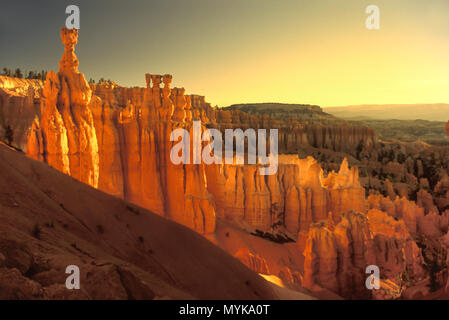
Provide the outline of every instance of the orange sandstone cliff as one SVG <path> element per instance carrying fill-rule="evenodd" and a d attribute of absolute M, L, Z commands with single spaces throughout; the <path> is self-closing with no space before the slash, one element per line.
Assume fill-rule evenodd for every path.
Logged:
<path fill-rule="evenodd" d="M 48 73 L 44 86 L 41 104 L 41 120 L 33 122 L 32 132 L 30 133 L 27 148 L 27 154 L 36 159 L 43 160 L 53 167 L 81 181 L 94 187 L 98 187 L 99 165 L 98 143 L 91 110 L 88 106 L 91 101 L 92 93 L 89 85 L 82 74 L 78 70 L 79 62 L 73 51 L 78 40 L 78 30 L 62 29 L 61 36 L 65 49 L 60 65 L 60 71 L 56 74 L 52 72 Z"/>
<path fill-rule="evenodd" d="M 147 89 L 128 89 L 117 87 L 93 87 L 94 96 L 84 76 L 77 71 L 78 61 L 74 53 L 74 47 L 78 39 L 78 30 L 63 29 L 61 34 L 65 49 L 58 74 L 50 72 L 44 85 L 40 119 L 36 119 L 30 133 L 26 150 L 29 156 L 46 162 L 53 167 L 83 182 L 142 206 L 204 234 L 213 233 L 215 228 L 215 212 L 207 188 L 203 166 L 191 165 L 173 165 L 169 158 L 169 152 L 173 144 L 170 140 L 170 133 L 177 128 L 192 130 L 190 111 L 189 99 L 184 95 L 184 89 L 170 89 L 171 76 L 147 75 Z M 164 87 L 160 89 L 161 79 Z"/>

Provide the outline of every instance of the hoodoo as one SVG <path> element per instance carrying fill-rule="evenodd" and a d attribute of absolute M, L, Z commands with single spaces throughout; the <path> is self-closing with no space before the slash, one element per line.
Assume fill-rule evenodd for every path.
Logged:
<path fill-rule="evenodd" d="M 36 159 L 42 159 L 55 168 L 77 179 L 94 187 L 98 187 L 99 171 L 99 162 L 98 143 L 91 110 L 88 106 L 92 97 L 92 91 L 83 74 L 78 71 L 79 62 L 74 52 L 78 39 L 78 30 L 63 28 L 61 32 L 62 41 L 65 47 L 58 73 L 49 72 L 43 88 L 41 107 L 41 118 L 35 120 L 28 139 L 27 152 L 30 156 Z"/>

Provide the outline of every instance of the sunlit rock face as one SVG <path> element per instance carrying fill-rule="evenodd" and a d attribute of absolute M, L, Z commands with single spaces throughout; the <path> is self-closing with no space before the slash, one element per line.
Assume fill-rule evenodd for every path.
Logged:
<path fill-rule="evenodd" d="M 32 80 L 13 78 L 4 76 L 0 76 L 0 136 L 4 137 L 6 128 L 9 126 L 14 133 L 12 145 L 22 150 L 26 150 L 28 141 L 28 136 L 36 116 L 40 116 L 41 111 L 40 108 L 43 86 L 43 82 L 39 80 Z"/>
<path fill-rule="evenodd" d="M 99 157 L 97 140 L 92 113 L 89 106 L 92 96 L 92 92 L 89 85 L 82 74 L 78 70 L 79 63 L 74 51 L 75 46 L 78 40 L 78 29 L 71 30 L 65 28 L 61 29 L 61 38 L 65 48 L 60 65 L 59 73 L 49 72 L 43 88 L 41 107 L 41 119 L 34 122 L 29 137 L 27 147 L 27 154 L 36 159 L 45 161 L 55 168 L 81 181 L 94 187 L 98 187 L 99 169 Z"/>
<path fill-rule="evenodd" d="M 124 198 L 204 234 L 214 233 L 215 227 L 215 211 L 212 198 L 207 189 L 204 165 L 183 164 L 175 165 L 170 159 L 170 151 L 176 142 L 170 142 L 170 134 L 177 128 L 186 129 L 193 136 L 192 116 L 190 109 L 190 100 L 183 89 L 170 87 L 172 79 L 170 75 L 151 75 L 147 74 L 147 88 L 124 88 L 109 84 L 93 85 L 95 101 L 91 104 L 99 145 L 100 166 L 99 181 L 99 189 Z"/>
<path fill-rule="evenodd" d="M 79 62 L 74 52 L 78 39 L 78 31 L 63 28 L 60 35 L 65 48 L 58 73 L 50 72 L 43 86 L 39 82 L 9 83 L 9 78 L 2 79 L 2 113 L 11 110 L 15 113 L 1 118 L 15 120 L 11 124 L 14 132 L 20 132 L 15 139 L 30 157 L 47 163 L 53 167 L 89 185 L 147 208 L 204 234 L 214 233 L 215 227 L 215 212 L 212 200 L 207 188 L 204 165 L 175 165 L 170 161 L 169 154 L 174 142 L 170 142 L 170 133 L 177 128 L 184 128 L 192 133 L 192 119 L 190 97 L 185 95 L 185 89 L 170 88 L 172 76 L 147 75 L 147 88 L 122 88 L 113 84 L 89 85 L 78 69 Z M 19 105 L 29 113 L 29 121 L 19 120 L 24 113 Z M 40 108 L 35 107 L 34 96 L 40 97 Z M 14 93 L 21 97 L 18 103 L 12 103 Z M 9 87 L 12 94 L 4 89 Z M 27 136 L 25 143 L 22 134 Z"/>
<path fill-rule="evenodd" d="M 375 209 L 380 210 L 387 213 L 391 216 L 397 219 L 402 219 L 405 223 L 410 233 L 413 235 L 423 231 L 419 223 L 424 217 L 424 209 L 418 206 L 413 202 L 406 199 L 397 197 L 394 201 L 388 197 L 384 197 L 379 194 L 372 194 L 368 196 L 367 202 L 370 209 Z"/>
<path fill-rule="evenodd" d="M 364 192 L 358 182 L 357 168 L 348 169 L 346 160 L 338 173 L 331 173 L 325 178 L 319 165 L 313 158 L 300 159 L 296 156 L 280 155 L 278 174 L 264 177 L 260 175 L 256 165 L 172 165 L 168 154 L 173 144 L 168 137 L 175 128 L 185 128 L 192 133 L 192 120 L 201 120 L 203 124 L 213 126 L 217 116 L 201 96 L 186 96 L 184 89 L 170 88 L 171 76 L 146 75 L 147 88 L 125 88 L 112 84 L 92 85 L 92 91 L 85 86 L 85 82 L 72 79 L 81 79 L 77 71 L 78 62 L 73 52 L 73 39 L 77 35 L 72 35 L 65 40 L 66 49 L 59 74 L 49 73 L 42 92 L 42 115 L 35 113 L 36 117 L 29 127 L 27 144 L 24 148 L 29 155 L 108 193 L 118 196 L 189 226 L 202 233 L 213 232 L 215 223 L 215 206 L 220 216 L 228 220 L 243 221 L 256 228 L 268 231 L 276 224 L 295 238 L 300 232 L 300 238 L 305 239 L 309 224 L 327 218 L 329 210 L 336 215 L 349 209 L 365 211 Z M 85 110 L 87 117 L 75 116 L 78 110 Z M 84 176 L 77 164 L 86 162 Z M 90 137 L 92 143 L 81 143 L 85 137 Z M 84 151 L 76 158 L 77 149 L 84 147 Z M 68 92 L 67 87 L 74 88 L 75 92 Z M 62 84 L 68 81 L 73 84 L 69 86 Z"/>
<path fill-rule="evenodd" d="M 382 276 L 381 291 L 385 296 L 379 296 L 379 298 L 398 298 L 402 292 L 390 288 L 385 283 L 394 283 L 394 289 L 401 288 L 402 284 L 401 276 L 406 273 L 410 279 L 419 280 L 424 278 L 426 274 L 422 266 L 423 260 L 420 250 L 411 237 L 403 221 L 397 221 L 380 210 L 371 210 L 366 214 L 350 211 L 343 214 L 339 223 L 334 225 L 329 222 L 316 223 L 311 226 L 304 252 L 304 286 L 311 289 L 325 288 L 348 298 L 370 298 L 373 292 L 360 285 L 365 279 L 365 270 L 368 265 L 378 265 Z M 376 296 L 381 292 L 375 292 Z"/>
<path fill-rule="evenodd" d="M 271 274 L 269 268 L 265 259 L 260 257 L 260 256 L 252 254 L 248 249 L 244 248 L 241 248 L 234 256 L 238 259 L 250 269 L 257 272 L 257 273 L 264 274 L 266 275 Z"/>
<path fill-rule="evenodd" d="M 279 167 L 277 175 L 261 176 L 256 165 L 225 165 L 207 166 L 206 171 L 209 185 L 209 189 L 214 196 L 218 215 L 229 221 L 245 221 L 250 225 L 264 231 L 269 231 L 275 226 L 284 227 L 287 232 L 295 238 L 299 234 L 299 239 L 304 239 L 311 223 L 327 219 L 329 212 L 333 212 L 337 220 L 341 213 L 351 209 L 366 212 L 364 189 L 359 185 L 357 168 L 348 169 L 348 162 L 344 160 L 338 173 L 332 172 L 325 178 L 318 162 L 311 157 L 300 159 L 296 156 L 283 155 L 279 157 Z"/>

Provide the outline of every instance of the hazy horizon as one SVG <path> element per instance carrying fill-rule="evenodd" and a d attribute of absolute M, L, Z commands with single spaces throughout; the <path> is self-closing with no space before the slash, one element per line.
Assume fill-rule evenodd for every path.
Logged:
<path fill-rule="evenodd" d="M 449 103 L 443 102 L 436 102 L 432 103 L 423 102 L 419 103 L 384 103 L 382 104 L 364 103 L 352 105 L 339 105 L 323 106 L 319 106 L 324 109 L 327 108 L 343 108 L 354 107 L 383 106 L 398 106 L 396 107 L 405 106 L 412 106 L 433 105 L 444 105 L 449 106 Z"/>

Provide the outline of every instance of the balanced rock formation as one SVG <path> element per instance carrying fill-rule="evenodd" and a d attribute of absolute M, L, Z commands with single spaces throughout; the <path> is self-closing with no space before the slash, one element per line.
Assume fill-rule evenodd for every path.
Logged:
<path fill-rule="evenodd" d="M 63 28 L 60 33 L 65 49 L 60 65 L 59 73 L 48 72 L 43 91 L 43 98 L 41 104 L 41 119 L 34 122 L 28 141 L 27 154 L 35 159 L 43 160 L 55 168 L 77 179 L 94 187 L 98 187 L 99 165 L 98 144 L 91 110 L 88 106 L 91 100 L 92 92 L 83 74 L 78 71 L 79 62 L 74 52 L 74 48 L 78 41 L 78 30 Z"/>

